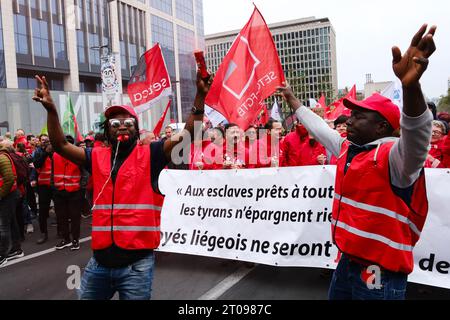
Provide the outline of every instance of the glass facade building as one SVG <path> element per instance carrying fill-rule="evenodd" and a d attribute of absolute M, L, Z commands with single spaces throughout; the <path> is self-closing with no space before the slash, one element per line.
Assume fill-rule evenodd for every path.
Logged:
<path fill-rule="evenodd" d="M 291 21 L 287 21 L 269 25 L 286 78 L 298 97 L 305 101 L 310 98 L 319 99 L 323 92 L 329 102 L 337 96 L 336 34 L 328 18 L 318 19 L 312 17 Z M 215 73 L 233 42 L 239 30 L 206 36 L 206 58 L 208 67 Z"/>
<path fill-rule="evenodd" d="M 121 76 L 125 104 L 127 100 L 126 89 L 128 81 L 141 56 L 156 43 L 160 44 L 172 82 L 173 92 L 170 118 L 178 122 L 185 121 L 190 112 L 196 91 L 195 80 L 196 67 L 193 51 L 197 49 L 204 49 L 203 0 L 12 0 L 8 1 L 0 0 L 0 12 L 7 8 L 11 16 L 6 30 L 2 20 L 7 13 L 0 14 L 0 88 L 34 89 L 36 85 L 34 75 L 38 72 L 46 75 L 53 90 L 97 93 L 101 93 L 101 58 L 108 50 L 119 53 Z M 16 68 L 5 68 L 5 52 L 4 43 L 14 42 L 8 52 L 15 55 Z M 164 106 L 154 111 L 148 124 L 156 123 Z"/>

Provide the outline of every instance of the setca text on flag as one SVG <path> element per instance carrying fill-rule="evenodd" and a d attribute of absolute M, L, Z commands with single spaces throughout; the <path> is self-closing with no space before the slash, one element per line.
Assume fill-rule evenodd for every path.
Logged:
<path fill-rule="evenodd" d="M 147 51 L 141 56 L 128 84 L 127 91 L 132 104 L 138 114 L 139 113 L 146 111 L 163 97 L 169 96 L 172 92 L 170 79 L 159 44 L 157 44 Z"/>
<path fill-rule="evenodd" d="M 242 128 L 247 128 L 255 119 L 265 105 L 263 100 L 274 93 L 277 87 L 282 85 L 285 79 L 280 61 L 270 32 L 262 16 L 256 7 L 250 19 L 234 41 L 217 72 L 206 99 L 205 103 L 224 115 L 229 122 L 235 123 Z"/>

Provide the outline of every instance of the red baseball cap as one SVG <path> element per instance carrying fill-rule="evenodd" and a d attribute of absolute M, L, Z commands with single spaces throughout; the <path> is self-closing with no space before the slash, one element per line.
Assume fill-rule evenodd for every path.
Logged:
<path fill-rule="evenodd" d="M 88 135 L 88 136 L 85 137 L 84 141 L 94 141 L 95 140 L 94 137 Z"/>
<path fill-rule="evenodd" d="M 126 105 L 114 105 L 116 106 L 111 106 L 106 109 L 105 112 L 105 117 L 109 119 L 113 114 L 122 113 L 124 112 L 129 114 L 133 117 L 137 119 L 138 119 L 138 117 L 133 107 Z"/>
<path fill-rule="evenodd" d="M 396 130 L 400 128 L 400 111 L 398 106 L 393 103 L 390 99 L 383 96 L 375 92 L 373 95 L 364 100 L 358 101 L 350 97 L 343 100 L 345 106 L 350 109 L 360 108 L 369 110 L 377 112 L 388 121 L 391 126 Z"/>

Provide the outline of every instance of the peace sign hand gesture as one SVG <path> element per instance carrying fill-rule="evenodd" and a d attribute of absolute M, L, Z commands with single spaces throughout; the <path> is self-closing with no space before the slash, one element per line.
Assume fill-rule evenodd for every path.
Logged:
<path fill-rule="evenodd" d="M 393 62 L 393 70 L 395 74 L 400 80 L 404 87 L 409 87 L 412 85 L 416 85 L 427 68 L 429 62 L 428 58 L 432 55 L 436 48 L 433 37 L 436 30 L 436 26 L 431 26 L 428 32 L 424 37 L 424 34 L 427 29 L 427 24 L 424 24 L 415 35 L 412 40 L 410 46 L 402 57 L 400 49 L 396 46 L 392 48 Z"/>
<path fill-rule="evenodd" d="M 49 90 L 49 86 L 45 76 L 39 77 L 41 76 L 36 75 L 35 77 L 38 82 L 38 86 L 35 90 L 34 96 L 32 98 L 34 101 L 42 103 L 42 104 L 47 111 L 55 111 L 56 109 Z"/>

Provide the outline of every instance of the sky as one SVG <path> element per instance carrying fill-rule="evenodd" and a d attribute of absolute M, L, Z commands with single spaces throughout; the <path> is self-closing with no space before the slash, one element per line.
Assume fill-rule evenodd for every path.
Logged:
<path fill-rule="evenodd" d="M 395 45 L 399 47 L 403 53 L 408 47 L 413 36 L 424 22 L 438 27 L 435 35 L 436 51 L 430 58 L 430 63 L 428 69 L 421 79 L 422 89 L 427 98 L 436 98 L 447 93 L 447 85 L 450 75 L 450 1 L 446 0 L 378 0 L 374 1 L 352 0 L 315 0 L 311 1 L 291 0 L 203 0 L 205 35 L 227 31 L 241 29 L 249 19 L 253 11 L 253 3 L 257 6 L 268 24 L 313 16 L 317 18 L 329 18 L 336 33 L 338 84 L 339 88 L 351 87 L 355 83 L 358 90 L 363 90 L 365 81 L 365 74 L 370 73 L 374 82 L 391 81 L 396 78 L 392 70 L 392 59 L 391 48 Z"/>

